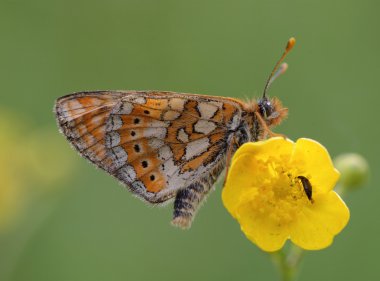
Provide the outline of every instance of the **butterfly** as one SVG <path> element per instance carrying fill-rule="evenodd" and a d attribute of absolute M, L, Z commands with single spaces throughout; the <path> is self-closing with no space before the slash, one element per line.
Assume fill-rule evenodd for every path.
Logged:
<path fill-rule="evenodd" d="M 80 92 L 61 97 L 56 101 L 55 110 L 58 126 L 67 139 L 82 156 L 114 177 L 138 197 L 152 204 L 162 204 L 174 199 L 174 207 L 172 224 L 182 228 L 189 228 L 197 210 L 212 189 L 223 170 L 227 167 L 233 153 L 245 142 L 253 142 L 264 139 L 271 133 L 270 128 L 280 123 L 287 116 L 287 110 L 277 98 L 267 98 L 266 92 L 273 79 L 286 70 L 286 64 L 279 65 L 295 43 L 292 37 L 288 42 L 285 52 L 277 63 L 268 80 L 262 98 L 246 102 L 238 99 L 212 96 L 161 91 L 102 91 Z"/>

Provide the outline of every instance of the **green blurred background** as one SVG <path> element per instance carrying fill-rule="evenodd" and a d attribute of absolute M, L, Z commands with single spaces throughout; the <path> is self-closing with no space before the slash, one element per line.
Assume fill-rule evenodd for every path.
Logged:
<path fill-rule="evenodd" d="M 351 211 L 351 221 L 329 249 L 306 254 L 299 280 L 380 280 L 378 264 L 380 249 L 379 201 L 380 191 L 376 188 L 379 181 L 378 116 L 380 101 L 378 78 L 380 41 L 380 2 L 367 0 L 324 1 L 240 0 L 233 1 L 165 0 L 74 0 L 57 1 L 51 0 L 0 0 L 0 169 L 0 215 L 0 237 L 0 280 L 56 280 L 279 280 L 268 256 L 247 240 L 222 205 L 220 185 L 201 210 L 190 231 L 182 231 L 169 226 L 172 208 L 152 208 L 133 197 L 113 179 L 81 159 L 58 132 L 52 110 L 55 98 L 75 91 L 109 89 L 155 89 L 245 98 L 260 96 L 267 77 L 290 36 L 296 36 L 297 44 L 287 59 L 289 71 L 273 85 L 270 95 L 279 97 L 290 110 L 289 119 L 276 130 L 292 138 L 309 137 L 318 140 L 328 148 L 332 156 L 345 152 L 358 152 L 366 157 L 372 169 L 371 180 L 365 188 L 347 195 L 346 201 Z"/>

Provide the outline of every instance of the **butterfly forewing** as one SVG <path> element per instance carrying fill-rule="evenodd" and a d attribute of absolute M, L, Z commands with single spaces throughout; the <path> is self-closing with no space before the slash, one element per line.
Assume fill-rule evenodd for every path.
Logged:
<path fill-rule="evenodd" d="M 73 145 L 82 155 L 123 182 L 133 192 L 148 201 L 154 203 L 162 202 L 175 196 L 178 190 L 185 188 L 195 181 L 207 176 L 217 164 L 224 160 L 229 136 L 228 125 L 234 126 L 240 122 L 242 111 L 242 103 L 238 100 L 208 96 L 151 91 L 149 92 L 105 92 L 79 93 L 67 96 L 57 101 L 56 110 L 60 127 Z"/>

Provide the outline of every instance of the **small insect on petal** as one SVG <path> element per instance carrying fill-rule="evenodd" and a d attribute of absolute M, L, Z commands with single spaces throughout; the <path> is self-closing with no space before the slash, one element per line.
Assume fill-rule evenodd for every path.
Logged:
<path fill-rule="evenodd" d="M 301 180 L 305 193 L 310 201 L 312 200 L 312 187 L 310 182 L 306 177 L 302 176 L 298 176 L 297 178 Z"/>

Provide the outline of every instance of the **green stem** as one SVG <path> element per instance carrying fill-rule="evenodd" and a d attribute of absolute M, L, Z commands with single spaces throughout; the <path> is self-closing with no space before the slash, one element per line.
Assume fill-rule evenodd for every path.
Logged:
<path fill-rule="evenodd" d="M 295 245 L 291 245 L 289 250 L 287 252 L 283 249 L 279 251 L 272 254 L 272 258 L 279 269 L 281 276 L 281 281 L 292 281 L 296 280 L 298 273 L 300 263 L 302 259 L 303 254 L 303 250 Z"/>

